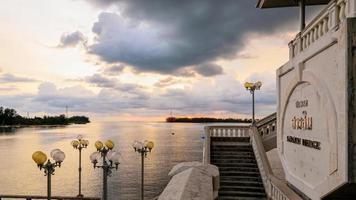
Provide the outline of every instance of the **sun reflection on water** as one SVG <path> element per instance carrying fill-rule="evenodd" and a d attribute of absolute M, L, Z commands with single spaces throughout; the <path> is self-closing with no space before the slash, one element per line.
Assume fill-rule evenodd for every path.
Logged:
<path fill-rule="evenodd" d="M 102 122 L 83 125 L 73 125 L 65 127 L 43 128 L 36 127 L 24 128 L 0 134 L 0 157 L 2 161 L 0 165 L 0 194 L 19 194 L 46 195 L 46 178 L 32 160 L 31 156 L 34 151 L 41 150 L 48 155 L 52 149 L 58 148 L 66 153 L 66 158 L 62 164 L 61 168 L 56 168 L 55 174 L 52 178 L 52 194 L 57 195 L 76 196 L 78 192 L 78 152 L 69 144 L 80 133 L 90 142 L 88 148 L 82 150 L 82 193 L 86 196 L 101 196 L 102 180 L 102 170 L 93 168 L 88 156 L 95 151 L 94 144 L 96 140 L 113 140 L 116 144 L 115 149 L 121 151 L 122 157 L 122 162 L 119 166 L 118 171 L 114 171 L 109 179 L 108 190 L 110 199 L 138 199 L 140 192 L 140 155 L 135 153 L 131 145 L 134 140 L 151 140 L 155 142 L 155 147 L 145 160 L 145 196 L 149 199 L 158 195 L 167 183 L 169 179 L 167 175 L 172 166 L 183 161 L 200 161 L 202 157 L 202 142 L 203 124 L 183 124 L 120 122 Z M 172 130 L 177 134 L 171 135 Z"/>

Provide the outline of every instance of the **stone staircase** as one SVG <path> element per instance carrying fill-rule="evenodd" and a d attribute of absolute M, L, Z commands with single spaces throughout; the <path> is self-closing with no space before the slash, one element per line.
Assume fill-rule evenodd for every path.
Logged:
<path fill-rule="evenodd" d="M 266 195 L 262 181 L 252 148 L 249 142 L 249 138 L 225 137 L 211 137 L 211 145 L 210 158 L 211 164 L 218 166 L 220 174 L 220 179 L 219 200 L 232 199 L 244 200 L 261 199 L 266 199 Z"/>

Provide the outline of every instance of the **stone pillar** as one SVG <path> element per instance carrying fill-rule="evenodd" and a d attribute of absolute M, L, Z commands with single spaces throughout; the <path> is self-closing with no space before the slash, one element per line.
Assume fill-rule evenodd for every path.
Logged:
<path fill-rule="evenodd" d="M 356 17 L 356 0 L 348 0 L 347 3 L 347 7 L 346 14 L 347 18 L 351 18 Z"/>

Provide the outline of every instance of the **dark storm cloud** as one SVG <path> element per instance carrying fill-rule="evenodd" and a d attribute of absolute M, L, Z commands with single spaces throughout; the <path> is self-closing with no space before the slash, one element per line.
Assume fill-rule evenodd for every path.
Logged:
<path fill-rule="evenodd" d="M 261 10 L 255 8 L 256 1 L 252 0 L 181 0 L 177 1 L 161 0 L 148 1 L 144 0 L 125 0 L 117 1 L 87 0 L 95 5 L 105 6 L 116 5 L 121 14 L 102 12 L 92 29 L 96 36 L 96 42 L 89 47 L 90 53 L 98 55 L 103 61 L 110 63 L 120 62 L 128 64 L 141 71 L 153 71 L 163 73 L 172 73 L 181 68 L 211 62 L 219 58 L 231 58 L 238 57 L 238 53 L 245 45 L 244 41 L 250 33 L 259 33 L 266 34 L 281 31 L 281 27 L 295 23 L 298 14 L 296 9 L 273 9 Z"/>
<path fill-rule="evenodd" d="M 79 44 L 80 43 L 84 43 L 86 42 L 86 38 L 85 37 L 81 32 L 77 31 L 70 33 L 66 33 L 62 34 L 61 38 L 60 39 L 60 44 L 57 46 L 62 48 L 69 47 L 73 47 Z"/>
<path fill-rule="evenodd" d="M 223 74 L 223 68 L 220 66 L 216 64 L 212 63 L 203 63 L 205 64 L 201 64 L 194 67 L 194 70 L 198 73 L 203 76 L 213 76 Z"/>
<path fill-rule="evenodd" d="M 104 73 L 105 74 L 111 76 L 119 75 L 124 69 L 126 67 L 123 65 L 115 65 L 113 66 L 105 67 L 103 71 Z"/>

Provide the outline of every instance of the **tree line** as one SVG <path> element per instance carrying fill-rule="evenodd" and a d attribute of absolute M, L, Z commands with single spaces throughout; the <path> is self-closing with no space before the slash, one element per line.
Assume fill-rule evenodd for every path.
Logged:
<path fill-rule="evenodd" d="M 167 119 L 166 117 L 166 122 L 173 123 L 251 123 L 252 121 L 252 119 L 246 119 L 248 118 L 243 119 L 225 118 L 219 118 L 201 117 L 197 117 L 193 118 L 183 117 L 178 118 L 174 117 L 168 117 Z"/>
<path fill-rule="evenodd" d="M 8 108 L 0 107 L 0 125 L 2 126 L 15 125 L 58 125 L 79 124 L 83 124 L 88 123 L 90 122 L 88 117 L 84 116 L 73 116 L 68 118 L 63 114 L 56 116 L 48 116 L 38 117 L 36 116 L 32 118 L 24 117 L 18 114 L 16 110 L 11 108 Z"/>

